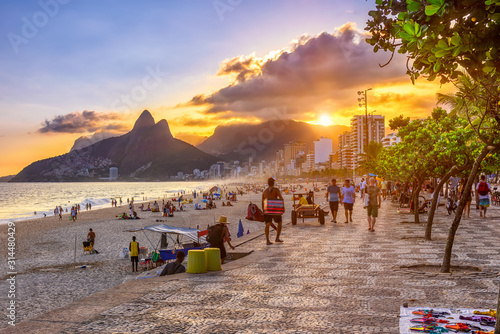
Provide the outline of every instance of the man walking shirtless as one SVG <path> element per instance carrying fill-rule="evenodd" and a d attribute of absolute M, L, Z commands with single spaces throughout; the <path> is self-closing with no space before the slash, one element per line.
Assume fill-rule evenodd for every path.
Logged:
<path fill-rule="evenodd" d="M 277 227 L 276 238 L 275 242 L 284 242 L 279 239 L 282 227 L 282 215 L 268 215 L 264 214 L 264 220 L 266 224 L 265 227 L 265 234 L 267 242 L 267 245 L 271 245 L 272 243 L 269 238 L 269 230 L 273 220 L 277 223 Z M 268 188 L 265 189 L 262 195 L 262 206 L 264 209 L 264 199 L 274 200 L 279 199 L 283 200 L 280 190 L 276 187 L 274 187 L 275 181 L 271 176 L 268 180 Z"/>

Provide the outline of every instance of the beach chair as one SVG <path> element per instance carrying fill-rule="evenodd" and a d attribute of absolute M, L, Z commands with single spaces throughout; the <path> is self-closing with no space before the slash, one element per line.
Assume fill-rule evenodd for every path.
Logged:
<path fill-rule="evenodd" d="M 87 241 L 84 241 L 83 244 L 83 248 L 84 254 L 92 254 L 93 252 L 93 248 L 91 242 Z"/>

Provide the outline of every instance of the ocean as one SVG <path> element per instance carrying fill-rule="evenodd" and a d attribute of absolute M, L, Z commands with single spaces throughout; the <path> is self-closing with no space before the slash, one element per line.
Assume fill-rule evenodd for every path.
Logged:
<path fill-rule="evenodd" d="M 60 205 L 64 209 L 69 208 L 73 205 L 80 204 L 82 210 L 85 210 L 85 203 L 92 203 L 92 210 L 111 206 L 111 199 L 122 198 L 124 205 L 128 199 L 134 198 L 137 202 L 142 201 L 144 196 L 151 200 L 175 197 L 182 189 L 188 194 L 195 190 L 199 191 L 208 190 L 213 183 L 207 181 L 195 182 L 99 182 L 57 183 L 0 183 L 0 225 L 12 221 L 22 220 L 47 216 L 53 216 L 55 207 Z"/>

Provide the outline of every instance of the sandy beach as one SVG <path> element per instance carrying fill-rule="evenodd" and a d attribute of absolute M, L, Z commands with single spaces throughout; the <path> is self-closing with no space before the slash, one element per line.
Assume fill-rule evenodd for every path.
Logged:
<path fill-rule="evenodd" d="M 56 217 L 51 217 L 15 222 L 16 246 L 17 321 L 25 320 L 34 316 L 65 305 L 73 301 L 110 288 L 134 278 L 139 274 L 131 272 L 130 260 L 120 258 L 120 251 L 127 246 L 135 234 L 140 245 L 152 249 L 151 245 L 142 232 L 132 233 L 123 230 L 158 224 L 165 224 L 174 226 L 204 229 L 221 215 L 225 215 L 231 223 L 229 227 L 233 241 L 237 238 L 238 223 L 241 218 L 246 233 L 263 233 L 264 223 L 245 220 L 248 204 L 252 201 L 260 206 L 261 192 L 238 196 L 238 201 L 229 207 L 221 205 L 222 201 L 216 201 L 217 208 L 210 210 L 194 210 L 194 204 L 187 204 L 185 212 L 176 212 L 174 217 L 162 217 L 162 213 L 142 212 L 135 207 L 141 220 L 118 220 L 116 216 L 129 210 L 125 202 L 121 207 L 87 211 L 81 211 L 76 222 L 69 221 L 69 216 L 65 215 L 61 221 Z M 89 227 L 96 233 L 95 248 L 100 254 L 87 255 L 83 253 L 82 242 L 86 240 Z M 0 255 L 2 272 L 7 274 L 7 250 Z M 6 302 L 7 291 L 8 287 L 5 278 L 0 285 L 3 292 L 0 297 Z M 1 241 L 7 245 L 7 225 L 1 225 Z M 159 235 L 148 234 L 153 243 L 159 242 Z M 75 255 L 75 237 L 76 239 L 76 258 Z M 201 202 L 199 197 L 194 202 Z"/>

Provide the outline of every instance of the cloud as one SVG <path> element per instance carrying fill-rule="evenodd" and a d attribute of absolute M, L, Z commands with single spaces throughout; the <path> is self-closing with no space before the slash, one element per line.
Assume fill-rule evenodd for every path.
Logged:
<path fill-rule="evenodd" d="M 192 119 L 194 118 L 181 118 L 176 120 L 176 123 L 180 124 L 184 126 L 195 127 L 207 127 L 212 126 L 217 124 L 218 122 L 210 119 L 202 118 Z"/>
<path fill-rule="evenodd" d="M 195 95 L 187 104 L 193 106 L 203 106 L 203 113 L 219 118 L 255 116 L 264 119 L 269 119 L 272 111 L 286 107 L 290 117 L 298 118 L 306 112 L 317 111 L 328 102 L 334 105 L 334 109 L 357 108 L 357 90 L 381 84 L 404 82 L 408 81 L 405 71 L 404 58 L 396 55 L 389 67 L 380 68 L 379 64 L 386 63 L 390 56 L 384 52 L 374 53 L 371 46 L 364 41 L 367 35 L 356 29 L 353 24 L 346 24 L 332 34 L 324 32 L 316 36 L 303 36 L 289 47 L 278 51 L 274 51 L 263 57 L 259 58 L 254 55 L 240 56 L 223 61 L 217 74 L 234 76 L 233 82 L 227 86 L 210 94 Z"/>
<path fill-rule="evenodd" d="M 98 131 L 98 130 L 103 131 L 122 132 L 128 129 L 128 126 L 122 123 L 119 115 L 115 113 L 100 113 L 93 111 L 88 111 L 87 110 L 80 112 L 75 112 L 64 115 L 55 116 L 52 120 L 45 120 L 41 128 L 36 132 L 43 133 L 88 133 Z"/>
<path fill-rule="evenodd" d="M 200 133 L 188 132 L 179 132 L 175 134 L 175 138 L 182 140 L 196 146 L 200 144 L 209 137 L 210 134 L 204 135 L 198 134 Z"/>

